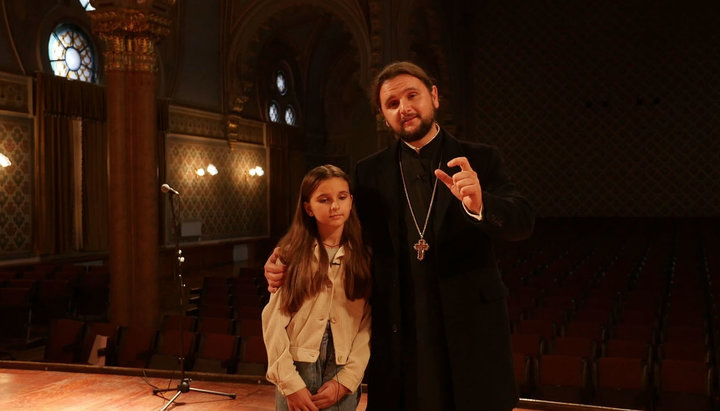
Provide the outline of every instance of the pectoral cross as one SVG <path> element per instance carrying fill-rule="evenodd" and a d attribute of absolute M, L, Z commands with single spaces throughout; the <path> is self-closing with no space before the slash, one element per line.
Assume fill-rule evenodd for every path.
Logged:
<path fill-rule="evenodd" d="M 427 242 L 422 238 L 420 238 L 417 243 L 415 243 L 413 247 L 417 252 L 417 258 L 420 262 L 424 259 L 425 253 L 430 248 Z"/>

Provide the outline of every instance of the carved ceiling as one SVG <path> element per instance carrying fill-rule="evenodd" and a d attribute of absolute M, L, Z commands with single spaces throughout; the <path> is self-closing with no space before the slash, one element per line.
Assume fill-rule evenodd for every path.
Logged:
<path fill-rule="evenodd" d="M 350 55 L 356 62 L 356 71 L 345 75 L 361 83 L 366 82 L 369 63 L 370 47 L 364 11 L 360 10 L 355 1 L 334 2 L 308 1 L 301 5 L 278 2 L 258 1 L 244 7 L 229 5 L 231 9 L 227 14 L 229 34 L 228 60 L 226 70 L 227 110 L 235 113 L 246 112 L 248 104 L 258 106 L 256 84 L 260 74 L 258 70 L 264 69 L 261 61 L 263 53 L 274 53 L 269 48 L 281 46 L 284 53 L 290 51 L 299 71 L 298 83 L 311 88 L 313 83 L 307 79 L 311 67 L 333 67 Z"/>

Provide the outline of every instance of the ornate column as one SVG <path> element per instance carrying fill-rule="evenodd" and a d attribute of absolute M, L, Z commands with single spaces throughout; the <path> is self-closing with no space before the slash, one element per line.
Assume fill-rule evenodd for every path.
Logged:
<path fill-rule="evenodd" d="M 159 165 L 156 97 L 157 81 L 157 42 L 169 34 L 171 20 L 167 13 L 175 0 L 120 0 L 116 1 L 94 0 L 96 10 L 90 13 L 93 29 L 105 43 L 105 77 L 107 101 L 108 152 L 109 166 L 109 265 L 111 274 L 109 315 L 111 321 L 123 325 L 155 327 L 159 316 L 159 202 L 160 184 L 158 180 Z"/>

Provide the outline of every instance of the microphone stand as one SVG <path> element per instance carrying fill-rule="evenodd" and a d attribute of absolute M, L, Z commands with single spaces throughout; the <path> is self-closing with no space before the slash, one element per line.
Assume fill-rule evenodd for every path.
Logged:
<path fill-rule="evenodd" d="M 182 265 L 185 259 L 182 255 L 182 251 L 179 247 L 179 240 L 180 236 L 179 223 L 175 210 L 173 198 L 176 194 L 179 198 L 179 193 L 163 184 L 162 191 L 168 193 L 173 223 L 173 232 L 175 239 L 176 271 L 180 293 L 180 306 L 182 310 L 179 344 L 180 342 L 180 349 L 178 359 L 180 365 L 181 373 L 180 381 L 175 389 L 153 389 L 153 395 L 176 390 L 175 394 L 165 405 L 160 411 L 165 411 L 180 395 L 191 391 L 230 397 L 232 399 L 236 398 L 236 393 L 227 393 L 195 388 L 190 387 L 192 380 L 186 376 L 185 371 L 184 342 L 186 310 L 184 297 L 186 285 L 182 273 Z"/>

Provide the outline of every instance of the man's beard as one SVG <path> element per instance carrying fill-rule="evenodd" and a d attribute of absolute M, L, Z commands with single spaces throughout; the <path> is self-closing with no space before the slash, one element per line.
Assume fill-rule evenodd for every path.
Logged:
<path fill-rule="evenodd" d="M 421 122 L 418 128 L 413 132 L 405 132 L 401 125 L 400 131 L 395 131 L 395 135 L 399 138 L 406 142 L 411 142 L 416 141 L 424 137 L 430 130 L 435 122 L 434 115 L 429 119 L 427 119 L 420 117 Z"/>

